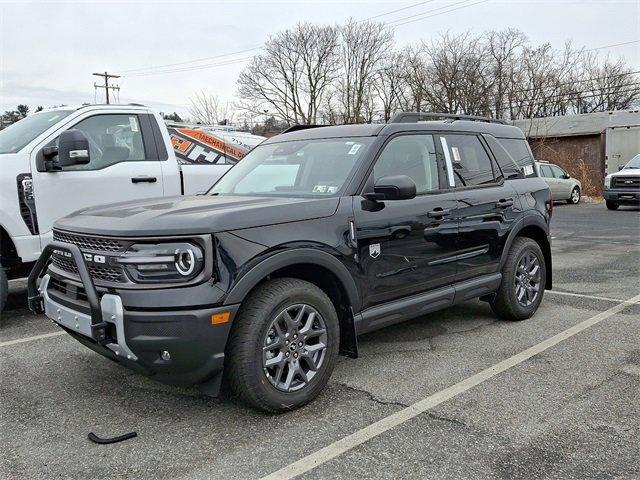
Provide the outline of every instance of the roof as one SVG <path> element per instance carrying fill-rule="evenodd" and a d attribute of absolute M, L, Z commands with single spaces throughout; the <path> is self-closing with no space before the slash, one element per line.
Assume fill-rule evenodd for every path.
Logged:
<path fill-rule="evenodd" d="M 514 126 L 474 121 L 461 120 L 436 121 L 380 124 L 361 124 L 355 125 L 321 126 L 303 129 L 281 134 L 270 138 L 263 144 L 276 143 L 286 141 L 332 138 L 373 136 L 382 135 L 390 135 L 401 132 L 432 131 L 457 132 L 486 133 L 501 138 L 524 138 L 523 132 Z"/>
<path fill-rule="evenodd" d="M 620 126 L 627 126 L 640 125 L 640 110 L 621 111 L 597 112 L 584 114 L 537 118 L 531 119 L 517 120 L 513 123 L 523 130 L 528 137 L 553 137 L 568 136 L 591 135 L 599 134 L 609 127 Z"/>

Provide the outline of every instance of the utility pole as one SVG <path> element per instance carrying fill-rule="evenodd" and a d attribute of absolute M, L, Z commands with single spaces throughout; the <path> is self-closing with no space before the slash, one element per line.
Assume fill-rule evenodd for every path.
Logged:
<path fill-rule="evenodd" d="M 120 89 L 119 85 L 109 85 L 109 78 L 120 78 L 120 76 L 118 75 L 109 74 L 105 71 L 104 73 L 93 73 L 94 76 L 104 77 L 104 85 L 99 85 L 94 82 L 94 88 L 104 88 L 106 95 L 106 104 L 110 104 L 109 91 L 110 89 L 114 91 L 119 91 Z"/>

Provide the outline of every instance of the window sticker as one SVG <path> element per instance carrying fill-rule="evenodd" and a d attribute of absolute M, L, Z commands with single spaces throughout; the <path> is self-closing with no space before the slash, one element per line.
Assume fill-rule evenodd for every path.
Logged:
<path fill-rule="evenodd" d="M 459 163 L 461 162 L 461 159 L 458 147 L 451 147 L 452 153 L 454 158 L 454 162 Z"/>
<path fill-rule="evenodd" d="M 361 146 L 361 144 L 354 144 L 351 148 L 348 153 L 350 155 L 355 155 L 359 150 Z"/>
<path fill-rule="evenodd" d="M 130 127 L 132 132 L 137 132 L 139 131 L 136 117 L 132 116 L 130 116 L 129 119 Z"/>
<path fill-rule="evenodd" d="M 525 175 L 530 175 L 534 173 L 532 165 L 527 165 L 523 167 L 523 171 Z"/>
<path fill-rule="evenodd" d="M 327 189 L 327 193 L 333 194 L 337 192 L 338 188 L 337 186 L 328 186 Z"/>
<path fill-rule="evenodd" d="M 328 187 L 325 185 L 315 185 L 312 191 L 314 193 L 326 193 Z"/>

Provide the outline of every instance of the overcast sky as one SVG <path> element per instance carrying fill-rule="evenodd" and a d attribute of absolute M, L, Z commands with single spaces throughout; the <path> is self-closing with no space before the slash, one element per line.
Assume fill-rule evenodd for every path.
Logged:
<path fill-rule="evenodd" d="M 175 110 L 182 114 L 186 112 L 194 91 L 202 90 L 232 100 L 235 93 L 235 81 L 244 64 L 241 60 L 250 57 L 269 35 L 303 21 L 332 24 L 343 22 L 350 17 L 363 19 L 406 7 L 401 11 L 378 17 L 380 21 L 390 22 L 412 15 L 411 22 L 394 28 L 396 42 L 398 46 L 430 39 L 442 32 L 482 31 L 512 27 L 522 30 L 535 45 L 547 42 L 560 49 L 569 39 L 577 46 L 591 48 L 640 40 L 640 0 L 540 0 L 502 0 L 363 1 L 213 2 L 166 1 L 140 2 L 117 1 L 101 2 L 6 2 L 0 0 L 0 110 L 12 109 L 19 103 L 27 103 L 33 110 L 36 105 L 75 104 L 95 101 L 92 72 L 103 71 L 121 73 L 121 102 L 137 102 L 147 104 L 166 112 Z M 615 57 L 622 56 L 635 68 L 640 70 L 640 42 L 599 50 Z M 177 72 L 140 76 L 126 75 L 128 70 L 171 64 L 153 72 L 182 69 Z M 104 91 L 98 91 L 98 103 L 104 102 Z M 245 50 L 237 55 L 210 58 Z M 202 58 L 209 58 L 198 62 L 183 63 Z M 203 68 L 183 70 L 194 65 Z"/>

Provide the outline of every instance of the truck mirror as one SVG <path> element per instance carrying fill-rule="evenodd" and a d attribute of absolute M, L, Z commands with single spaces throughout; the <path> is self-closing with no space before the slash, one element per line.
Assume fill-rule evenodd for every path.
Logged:
<path fill-rule="evenodd" d="M 89 141 L 82 131 L 75 129 L 71 129 L 60 133 L 58 144 L 58 164 L 62 167 L 80 164 L 88 164 L 90 161 L 90 152 Z"/>

